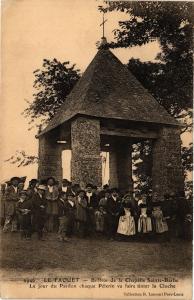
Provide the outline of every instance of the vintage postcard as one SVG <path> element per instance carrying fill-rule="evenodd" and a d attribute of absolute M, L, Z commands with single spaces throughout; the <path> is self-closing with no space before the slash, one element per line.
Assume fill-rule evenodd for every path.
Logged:
<path fill-rule="evenodd" d="M 1 208 L 1 298 L 19 299 L 38 298 L 57 299 L 121 299 L 192 300 L 192 245 L 193 229 L 192 180 L 192 122 L 193 74 L 192 31 L 193 2 L 157 1 L 50 0 L 3 0 L 2 5 L 2 57 L 1 146 L 0 200 Z"/>

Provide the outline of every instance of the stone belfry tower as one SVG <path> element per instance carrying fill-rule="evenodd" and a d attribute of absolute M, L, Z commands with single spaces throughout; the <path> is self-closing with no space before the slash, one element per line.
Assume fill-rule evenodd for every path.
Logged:
<path fill-rule="evenodd" d="M 39 141 L 39 161 L 38 178 L 53 176 L 60 180 L 62 179 L 62 165 L 61 152 L 65 149 L 71 149 L 72 153 L 71 168 L 71 181 L 78 183 L 83 187 L 89 182 L 101 186 L 102 168 L 100 151 L 108 151 L 110 156 L 110 187 L 118 187 L 123 191 L 132 190 L 132 168 L 131 147 L 132 143 L 149 139 L 153 140 L 153 168 L 152 172 L 153 184 L 153 192 L 163 194 L 170 192 L 182 191 L 184 180 L 181 159 L 180 125 L 152 96 L 108 48 L 104 37 L 96 55 L 55 116 L 44 130 L 38 135 Z M 58 143 L 66 140 L 65 144 Z"/>

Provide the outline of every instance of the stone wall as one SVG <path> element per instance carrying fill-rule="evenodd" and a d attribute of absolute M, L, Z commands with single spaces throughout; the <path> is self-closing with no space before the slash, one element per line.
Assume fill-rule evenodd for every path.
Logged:
<path fill-rule="evenodd" d="M 71 179 L 73 183 L 79 183 L 83 189 L 87 183 L 91 183 L 101 187 L 102 181 L 102 164 L 100 154 L 100 121 L 98 120 L 81 117 L 79 117 L 71 123 L 71 147 L 72 151 L 71 168 Z"/>
<path fill-rule="evenodd" d="M 181 145 L 180 132 L 179 128 L 171 127 L 163 127 L 160 132 L 160 138 L 156 140 L 153 146 L 153 159 L 152 180 L 153 196 L 155 201 L 159 196 L 163 201 L 163 195 L 167 193 L 176 193 L 184 190 L 184 180 L 183 169 L 181 159 Z"/>
<path fill-rule="evenodd" d="M 45 179 L 51 176 L 55 177 L 57 180 L 61 181 L 62 179 L 62 156 L 61 158 L 62 152 L 61 145 L 57 143 L 56 137 L 53 135 L 44 135 L 39 138 L 39 157 L 38 178 L 41 179 Z"/>

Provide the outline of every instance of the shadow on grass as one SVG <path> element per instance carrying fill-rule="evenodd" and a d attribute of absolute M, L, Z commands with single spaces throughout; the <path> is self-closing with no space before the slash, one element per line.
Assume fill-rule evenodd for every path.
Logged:
<path fill-rule="evenodd" d="M 103 271 L 122 273 L 135 272 L 160 272 L 164 271 L 176 273 L 190 274 L 192 267 L 192 246 L 191 242 L 176 240 L 166 243 L 121 242 L 115 241 L 111 242 L 104 239 L 82 239 L 74 238 L 68 243 L 60 243 L 57 239 L 57 234 L 52 234 L 48 235 L 47 240 L 43 242 L 36 239 L 34 235 L 31 241 L 25 241 L 21 240 L 19 234 L 6 233 L 2 235 L 2 244 L 1 267 L 4 269 L 14 269 L 20 271 L 51 269 L 61 269 L 65 271 L 74 271 L 91 272 L 93 273 Z"/>

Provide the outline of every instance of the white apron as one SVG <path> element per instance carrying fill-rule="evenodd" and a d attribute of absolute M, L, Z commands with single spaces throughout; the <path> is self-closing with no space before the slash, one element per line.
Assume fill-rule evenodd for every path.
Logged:
<path fill-rule="evenodd" d="M 124 207 L 125 213 L 125 215 L 120 217 L 118 226 L 117 233 L 129 236 L 134 235 L 135 235 L 135 223 L 134 218 L 135 217 L 131 216 L 131 212 L 128 209 L 127 211 Z"/>

